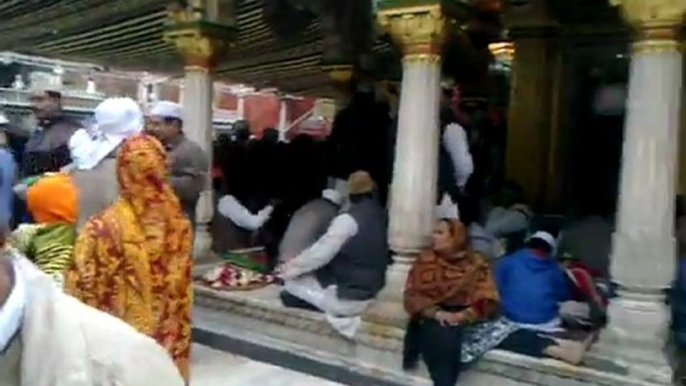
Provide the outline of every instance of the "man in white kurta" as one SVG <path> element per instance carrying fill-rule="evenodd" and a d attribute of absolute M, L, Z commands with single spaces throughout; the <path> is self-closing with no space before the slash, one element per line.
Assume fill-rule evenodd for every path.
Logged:
<path fill-rule="evenodd" d="M 50 278 L 11 248 L 3 247 L 0 254 L 0 386 L 183 386 L 184 382 L 168 353 L 152 339 L 137 332 L 130 326 L 114 317 L 87 306 L 62 292 Z"/>
<path fill-rule="evenodd" d="M 325 234 L 310 247 L 282 266 L 278 275 L 284 280 L 284 291 L 323 311 L 332 327 L 345 336 L 352 339 L 361 323 L 361 315 L 385 283 L 385 271 L 390 260 L 386 236 L 386 212 L 373 196 L 374 183 L 366 172 L 356 172 L 351 175 L 348 185 L 351 206 L 333 220 Z"/>

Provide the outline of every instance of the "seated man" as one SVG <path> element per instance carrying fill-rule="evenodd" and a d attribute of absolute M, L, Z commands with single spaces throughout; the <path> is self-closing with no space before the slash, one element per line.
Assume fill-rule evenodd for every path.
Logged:
<path fill-rule="evenodd" d="M 211 224 L 212 244 L 212 251 L 222 258 L 225 262 L 204 275 L 202 279 L 205 284 L 219 290 L 245 290 L 261 288 L 272 283 L 274 278 L 266 273 L 272 269 L 272 265 L 259 241 L 264 224 L 268 221 L 273 211 L 273 205 L 268 205 L 254 215 L 242 202 L 230 194 L 226 194 L 218 200 L 218 204 Z"/>
<path fill-rule="evenodd" d="M 571 283 L 564 270 L 552 256 L 557 244 L 555 238 L 548 232 L 538 231 L 530 238 L 524 248 L 504 258 L 496 267 L 496 281 L 501 297 L 504 316 L 518 325 L 520 329 L 505 340 L 501 346 L 504 349 L 536 357 L 554 357 L 576 365 L 581 361 L 583 354 L 593 340 L 589 337 L 585 337 L 582 342 L 565 339 L 560 334 L 565 332 L 560 315 L 561 304 L 571 299 Z"/>
<path fill-rule="evenodd" d="M 500 246 L 502 250 L 511 252 L 517 250 L 523 243 L 525 237 L 530 225 L 533 214 L 524 202 L 523 193 L 518 193 L 519 191 L 515 185 L 503 188 L 503 191 L 495 201 L 497 205 L 489 211 L 485 220 L 484 225 L 485 232 L 500 241 Z"/>
<path fill-rule="evenodd" d="M 295 212 L 291 218 L 288 227 L 279 247 L 279 263 L 284 263 L 300 254 L 304 250 L 316 242 L 326 231 L 333 219 L 337 216 L 342 204 L 343 199 L 340 193 L 331 189 L 327 189 L 322 192 L 321 197 L 310 201 Z"/>
<path fill-rule="evenodd" d="M 212 240 L 212 251 L 225 258 L 231 259 L 231 256 L 238 256 L 258 246 L 258 236 L 263 227 L 270 218 L 274 210 L 273 205 L 269 205 L 254 214 L 235 197 L 233 195 L 227 194 L 222 197 L 218 200 L 217 209 L 214 215 L 211 226 Z M 258 271 L 267 271 L 269 268 L 267 262 L 264 261 L 259 264 Z"/>
<path fill-rule="evenodd" d="M 282 266 L 279 275 L 284 281 L 284 291 L 282 298 L 287 306 L 301 300 L 326 313 L 327 319 L 335 329 L 345 336 L 351 338 L 355 335 L 361 321 L 360 315 L 384 286 L 386 269 L 390 261 L 387 240 L 387 218 L 385 210 L 373 196 L 375 185 L 367 172 L 359 171 L 351 175 L 348 182 L 350 208 L 335 218 L 324 235 L 318 241 Z"/>

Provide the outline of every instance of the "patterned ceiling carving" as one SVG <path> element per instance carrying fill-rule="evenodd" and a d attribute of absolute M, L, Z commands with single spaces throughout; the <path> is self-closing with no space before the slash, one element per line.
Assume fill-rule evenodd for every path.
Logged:
<path fill-rule="evenodd" d="M 11 50 L 48 56 L 89 61 L 118 68 L 181 73 L 181 61 L 174 47 L 164 42 L 162 36 L 168 0 L 0 0 L 0 50 Z M 345 21 L 322 23 L 327 11 L 338 10 L 330 7 L 336 0 L 238 0 L 237 39 L 229 54 L 218 68 L 218 74 L 228 81 L 282 88 L 288 92 L 305 93 L 323 92 L 330 84 L 328 76 L 321 69 L 323 51 L 328 48 L 322 37 L 330 27 L 341 28 L 345 38 L 345 27 L 354 29 L 356 24 Z M 602 15 L 612 15 L 614 10 L 606 6 L 606 0 L 548 0 L 556 17 L 585 20 L 592 16 L 604 20 Z M 394 50 L 390 40 L 376 36 L 368 49 L 374 52 L 380 65 L 392 58 Z M 492 0 L 478 0 L 485 4 L 498 3 Z M 278 8 L 279 4 L 288 4 L 291 8 Z M 375 33 L 369 30 L 368 36 Z M 295 28 L 292 19 L 299 28 Z"/>

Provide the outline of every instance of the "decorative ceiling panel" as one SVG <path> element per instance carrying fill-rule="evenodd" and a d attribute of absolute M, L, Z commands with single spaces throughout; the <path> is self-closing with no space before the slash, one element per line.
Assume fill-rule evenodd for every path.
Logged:
<path fill-rule="evenodd" d="M 163 27 L 168 0 L 5 0 L 0 3 L 0 17 L 4 20 L 0 25 L 0 49 L 67 59 L 89 61 L 114 68 L 163 72 L 181 74 L 182 63 L 174 48 L 162 40 Z M 219 76 L 230 81 L 254 84 L 266 84 L 291 91 L 326 87 L 327 80 L 319 66 L 321 55 L 321 30 L 316 18 L 296 35 L 286 38 L 277 35 L 263 18 L 264 0 L 240 0 L 237 21 L 237 39 L 229 54 L 220 64 L 218 71 Z"/>

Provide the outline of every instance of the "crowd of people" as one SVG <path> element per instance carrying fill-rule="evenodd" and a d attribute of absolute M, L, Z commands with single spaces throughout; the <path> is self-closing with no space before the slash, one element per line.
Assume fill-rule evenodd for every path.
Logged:
<path fill-rule="evenodd" d="M 113 98 L 103 101 L 94 111 L 94 125 L 86 127 L 63 114 L 60 93 L 45 91 L 32 96 L 33 108 L 39 125 L 24 142 L 9 130 L 3 130 L 2 183 L 2 257 L 0 275 L 3 359 L 0 364 L 0 383 L 17 386 L 66 384 L 75 385 L 187 385 L 189 377 L 191 334 L 193 226 L 195 207 L 201 193 L 209 183 L 209 158 L 199 145 L 184 136 L 181 106 L 172 102 L 158 102 L 145 118 L 139 104 L 128 98 Z"/>
<path fill-rule="evenodd" d="M 0 345 L 20 358 L 34 351 L 46 328 L 79 329 L 81 339 L 74 350 L 95 350 L 87 343 L 100 339 L 107 325 L 124 337 L 101 352 L 88 358 L 105 371 L 82 376 L 116 378 L 124 385 L 176 385 L 188 381 L 191 333 L 193 231 L 196 205 L 203 190 L 213 182 L 215 210 L 211 225 L 213 252 L 226 261 L 200 279 L 217 290 L 247 290 L 280 284 L 282 305 L 322 313 L 331 326 L 343 336 L 352 339 L 361 327 L 363 314 L 384 287 L 386 270 L 392 262 L 387 233 L 387 206 L 393 159 L 395 119 L 389 109 L 367 92 L 357 92 L 350 105 L 338 112 L 330 138 L 318 139 L 301 134 L 286 143 L 270 128 L 254 139 L 247 122 L 238 122 L 230 135 L 220 135 L 215 139 L 213 165 L 203 149 L 184 135 L 181 106 L 173 102 L 159 101 L 145 116 L 133 99 L 108 98 L 94 110 L 95 126 L 82 127 L 62 114 L 59 95 L 48 91 L 34 97 L 34 109 L 40 125 L 21 149 L 7 130 L 0 153 L 0 214 L 6 230 L 2 239 L 6 258 L 0 266 L 0 293 L 6 299 L 0 317 L 15 320 L 15 328 L 0 333 Z M 607 253 L 574 249 L 597 217 L 591 215 L 566 227 L 538 222 L 516 183 L 502 181 L 498 151 L 483 150 L 499 147 L 493 122 L 453 104 L 455 89 L 443 91 L 434 241 L 413 263 L 405 290 L 405 307 L 409 316 L 403 365 L 411 370 L 422 357 L 436 386 L 454 386 L 463 367 L 495 347 L 535 357 L 550 357 L 578 365 L 606 322 L 605 309 L 610 295 Z M 46 385 L 77 373 L 26 374 L 21 365 L 2 367 L 0 379 L 16 379 L 8 385 Z M 63 355 L 36 356 L 56 369 L 79 353 L 70 350 Z M 138 353 L 108 359 L 125 351 L 127 339 Z M 96 365 L 79 363 L 67 367 L 79 372 Z M 54 319 L 42 327 L 31 326 L 32 320 Z M 153 370 L 162 374 L 159 380 L 146 379 Z M 74 321 L 64 312 L 79 312 Z M 150 359 L 136 362 L 140 354 Z"/>
<path fill-rule="evenodd" d="M 437 215 L 433 246 L 421 253 L 411 269 L 405 292 L 405 305 L 410 318 L 405 341 L 405 369 L 413 368 L 422 356 L 436 385 L 454 385 L 462 368 L 496 347 L 534 357 L 550 357 L 578 365 L 606 322 L 605 309 L 612 291 L 608 285 L 609 259 L 597 248 L 577 249 L 585 240 L 590 225 L 600 222 L 592 211 L 567 225 L 542 223 L 526 204 L 523 191 L 516 183 L 503 181 L 497 152 L 483 149 L 497 146 L 492 121 L 484 127 L 484 111 L 476 113 L 453 107 L 454 89 L 445 89 L 442 95 Z M 337 115 L 330 138 L 320 141 L 302 135 L 289 143 L 277 142 L 277 133 L 268 131 L 262 139 L 251 139 L 243 126 L 233 136 L 216 139 L 216 168 L 217 210 L 215 214 L 215 251 L 229 262 L 206 275 L 204 281 L 214 288 L 229 290 L 258 288 L 280 282 L 282 304 L 323 313 L 333 329 L 351 339 L 358 331 L 363 313 L 385 285 L 385 271 L 392 260 L 387 238 L 387 195 L 392 167 L 393 137 L 394 120 L 389 110 L 364 91 Z M 611 231 L 597 233 L 598 238 L 610 237 Z"/>

